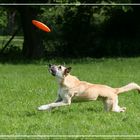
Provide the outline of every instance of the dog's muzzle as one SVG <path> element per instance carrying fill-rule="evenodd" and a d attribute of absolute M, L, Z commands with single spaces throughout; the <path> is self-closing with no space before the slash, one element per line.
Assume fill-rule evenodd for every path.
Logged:
<path fill-rule="evenodd" d="M 54 66 L 50 64 L 49 65 L 49 71 L 54 77 L 56 75 L 56 71 Z"/>
<path fill-rule="evenodd" d="M 54 69 L 50 69 L 51 74 L 54 76 L 56 75 L 56 71 Z"/>

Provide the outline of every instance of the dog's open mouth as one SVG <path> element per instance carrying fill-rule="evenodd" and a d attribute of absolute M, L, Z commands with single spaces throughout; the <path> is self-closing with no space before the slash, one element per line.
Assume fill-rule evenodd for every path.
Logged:
<path fill-rule="evenodd" d="M 50 73 L 54 76 L 56 75 L 56 71 L 54 69 L 50 69 Z"/>
<path fill-rule="evenodd" d="M 54 76 L 56 76 L 56 70 L 55 65 L 49 64 L 49 72 Z"/>

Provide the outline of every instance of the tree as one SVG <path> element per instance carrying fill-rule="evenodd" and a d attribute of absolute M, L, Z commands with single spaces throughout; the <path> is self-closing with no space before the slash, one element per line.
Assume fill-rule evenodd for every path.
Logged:
<path fill-rule="evenodd" d="M 37 31 L 34 26 L 33 26 L 31 21 L 34 19 L 36 19 L 37 15 L 39 11 L 40 7 L 28 6 L 18 6 L 17 9 L 19 11 L 21 22 L 22 27 L 24 36 L 23 51 L 23 55 L 28 58 L 39 58 L 43 56 L 44 52 L 43 47 L 44 49 L 42 39 L 38 32 Z"/>
<path fill-rule="evenodd" d="M 110 6 L 102 5 L 104 6 L 82 6 L 78 5 L 72 6 L 62 6 L 58 8 L 57 6 L 44 7 L 40 6 L 33 6 L 28 5 L 24 6 L 15 6 L 14 8 L 17 10 L 20 17 L 21 26 L 23 30 L 24 39 L 23 50 L 23 55 L 27 58 L 41 58 L 44 54 L 44 42 L 45 40 L 47 51 L 52 50 L 54 51 L 55 55 L 58 54 L 62 56 L 75 56 L 73 57 L 80 56 L 78 57 L 85 56 L 89 56 L 100 57 L 110 55 L 114 56 L 115 55 L 121 55 L 123 51 L 125 53 L 127 52 L 124 48 L 128 49 L 131 55 L 130 50 L 128 46 L 130 46 L 127 39 L 131 33 L 132 37 L 139 29 L 139 23 L 138 16 L 140 11 L 137 7 L 129 6 L 118 6 L 114 5 Z M 46 34 L 42 37 L 38 30 L 32 25 L 31 20 L 33 19 L 39 19 L 45 23 L 46 20 L 48 20 L 47 25 L 51 25 L 52 29 L 52 34 Z M 53 2 L 58 2 L 62 3 L 66 2 L 71 3 L 69 2 L 87 3 L 91 0 L 53 0 Z M 107 0 L 106 2 L 115 4 L 117 2 L 113 0 Z M 103 3 L 106 1 L 100 0 L 96 0 L 94 2 L 99 3 Z M 131 0 L 124 0 L 124 2 L 134 2 Z M 126 47 L 124 47 L 124 43 L 122 43 L 125 39 L 125 45 L 127 41 Z M 139 52 L 135 46 L 135 52 Z M 46 2 L 52 2 L 51 0 L 47 0 Z M 133 19 L 138 21 L 138 23 L 133 21 Z M 9 6 L 9 8 L 13 8 L 13 6 Z M 121 3 L 121 0 L 116 1 Z M 138 33 L 136 37 L 139 37 Z M 40 2 L 44 2 L 43 0 Z M 35 1 L 38 2 L 38 0 Z"/>
<path fill-rule="evenodd" d="M 15 3 L 17 4 L 16 6 L 10 5 L 12 6 L 6 6 L 8 10 L 13 9 L 17 10 L 20 17 L 21 27 L 23 30 L 24 40 L 22 52 L 23 52 L 23 56 L 26 58 L 39 58 L 43 56 L 44 54 L 44 50 L 43 41 L 37 30 L 32 24 L 32 19 L 36 19 L 38 14 L 40 11 L 40 6 L 35 6 L 25 5 L 27 6 L 22 5 L 18 5 L 18 2 L 19 3 L 25 3 L 25 2 L 26 1 L 22 0 L 20 2 L 17 0 L 12 0 L 10 1 L 11 3 Z M 40 0 L 35 0 L 34 3 L 47 2 L 45 3 L 52 2 L 49 0 L 44 0 L 46 1 Z M 26 3 L 32 3 L 32 1 L 28 0 Z M 7 1 L 5 0 L 4 3 L 8 3 L 9 1 Z M 3 0 L 0 0 L 0 2 L 3 2 Z"/>

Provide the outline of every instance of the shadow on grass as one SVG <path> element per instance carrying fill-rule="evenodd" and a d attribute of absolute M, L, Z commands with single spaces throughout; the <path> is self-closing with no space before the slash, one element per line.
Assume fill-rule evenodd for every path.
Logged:
<path fill-rule="evenodd" d="M 27 58 L 22 55 L 22 54 L 17 52 L 16 54 L 12 53 L 14 54 L 10 53 L 0 54 L 0 63 L 3 64 L 15 64 L 13 65 L 20 64 L 41 64 L 45 65 L 50 63 L 55 64 L 59 64 L 63 65 L 68 64 L 83 64 L 98 63 L 106 61 L 109 58 L 100 58 L 84 57 L 65 57 L 67 58 L 61 57 L 47 56 L 40 58 Z M 121 60 L 123 58 L 116 58 L 118 59 L 114 58 L 117 60 Z"/>
<path fill-rule="evenodd" d="M 8 52 L 4 53 L 0 53 L 0 63 L 3 64 L 15 64 L 13 65 L 20 64 L 38 64 L 45 65 L 50 63 L 55 64 L 59 64 L 63 65 L 68 64 L 88 64 L 97 63 L 101 63 L 108 60 L 112 59 L 116 61 L 122 61 L 129 58 L 136 58 L 140 56 L 130 57 L 123 57 L 125 56 L 119 57 L 115 57 L 117 56 L 111 57 L 107 57 L 107 56 L 105 57 L 97 58 L 93 56 L 94 57 L 79 57 L 81 56 L 75 57 L 65 57 L 61 56 L 61 57 L 56 54 L 45 54 L 45 56 L 41 58 L 28 58 L 22 55 L 21 51 L 17 50 L 19 51 Z"/>
<path fill-rule="evenodd" d="M 15 54 L 16 53 L 11 54 L 13 53 L 8 53 L 0 54 L 0 63 L 3 64 L 16 64 L 14 65 L 19 64 L 34 64 L 38 63 L 42 61 L 42 59 L 33 59 L 27 58 L 22 55 L 22 53 L 15 52 L 17 53 Z"/>
<path fill-rule="evenodd" d="M 87 107 L 86 103 L 84 108 L 83 105 L 79 107 L 74 107 L 75 102 L 74 104 L 73 102 L 72 106 L 68 106 L 55 108 L 49 111 L 50 112 L 53 114 L 63 114 L 64 115 L 73 113 L 77 112 L 75 113 L 84 113 L 84 112 L 88 113 L 92 112 L 96 113 L 100 113 L 104 112 L 103 108 L 99 107 L 92 107 L 94 106 L 89 107 L 91 106 Z"/>

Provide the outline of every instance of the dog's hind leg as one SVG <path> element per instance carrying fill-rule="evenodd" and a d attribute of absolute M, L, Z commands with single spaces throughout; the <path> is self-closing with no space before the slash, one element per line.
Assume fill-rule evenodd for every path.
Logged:
<path fill-rule="evenodd" d="M 112 100 L 113 102 L 112 107 L 112 111 L 117 112 L 125 112 L 126 108 L 127 107 L 120 107 L 118 104 L 118 96 L 117 96 Z"/>
<path fill-rule="evenodd" d="M 111 100 L 107 98 L 108 99 L 103 100 L 104 108 L 106 112 L 107 110 L 107 112 L 111 110 L 112 108 L 112 103 L 113 105 L 112 101 L 113 100 Z"/>

